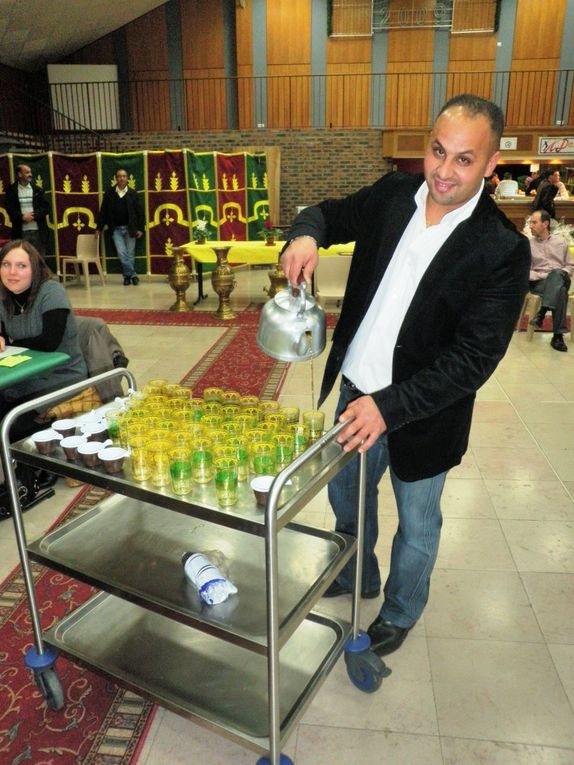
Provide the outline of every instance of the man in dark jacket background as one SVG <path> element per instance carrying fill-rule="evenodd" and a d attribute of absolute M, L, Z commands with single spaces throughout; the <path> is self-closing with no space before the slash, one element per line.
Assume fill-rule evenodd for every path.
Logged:
<path fill-rule="evenodd" d="M 135 252 L 136 240 L 142 237 L 145 226 L 145 220 L 143 206 L 137 192 L 128 186 L 128 175 L 126 169 L 118 169 L 115 174 L 116 184 L 105 192 L 99 214 L 95 236 L 98 237 L 105 226 L 109 227 L 122 268 L 124 286 L 139 284 L 139 278 L 135 270 Z"/>
<path fill-rule="evenodd" d="M 11 240 L 21 239 L 30 242 L 44 258 L 48 237 L 47 217 L 50 211 L 50 204 L 41 188 L 32 184 L 33 175 L 30 167 L 25 164 L 18 164 L 16 168 L 17 180 L 7 188 L 5 200 L 6 209 L 12 223 Z"/>
<path fill-rule="evenodd" d="M 302 211 L 293 222 L 282 257 L 282 266 L 291 285 L 310 280 L 318 259 L 317 247 L 356 241 L 343 303 L 325 370 L 319 402 L 320 406 L 342 372 L 336 419 L 348 423 L 338 436 L 346 451 L 355 448 L 366 453 L 365 533 L 363 538 L 362 597 L 375 598 L 380 595 L 381 579 L 375 548 L 378 536 L 378 484 L 388 466 L 399 516 L 381 611 L 368 630 L 373 650 L 383 656 L 397 649 L 422 613 L 428 599 L 431 575 L 438 551 L 442 521 L 440 499 L 448 469 L 460 463 L 467 448 L 475 396 L 506 352 L 528 285 L 530 255 L 528 242 L 499 210 L 484 188 L 484 181 L 496 168 L 504 122 L 500 107 L 475 95 L 460 95 L 446 103 L 432 127 L 424 159 L 424 177 L 393 173 L 343 199 L 326 201 Z M 352 460 L 329 482 L 329 498 L 339 531 L 356 535 L 357 471 Z M 352 591 L 352 567 L 350 563 L 323 594 L 333 597 Z"/>

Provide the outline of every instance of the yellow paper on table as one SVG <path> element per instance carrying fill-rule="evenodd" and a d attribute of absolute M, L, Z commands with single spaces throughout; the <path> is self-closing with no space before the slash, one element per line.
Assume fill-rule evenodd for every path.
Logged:
<path fill-rule="evenodd" d="M 32 359 L 30 356 L 22 355 L 12 355 L 4 358 L 0 360 L 0 366 L 11 367 L 17 366 L 21 363 Z"/>

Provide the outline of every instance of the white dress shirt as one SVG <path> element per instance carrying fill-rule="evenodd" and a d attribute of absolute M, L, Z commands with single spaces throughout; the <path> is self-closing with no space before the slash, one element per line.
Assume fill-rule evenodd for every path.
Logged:
<path fill-rule="evenodd" d="M 385 387 L 392 382 L 392 363 L 394 350 L 399 332 L 414 295 L 425 272 L 435 255 L 459 223 L 470 217 L 482 192 L 484 183 L 473 197 L 461 206 L 446 214 L 438 224 L 427 227 L 425 215 L 428 187 L 425 180 L 415 195 L 416 209 L 401 238 L 370 305 L 347 351 L 342 367 L 342 373 L 364 393 L 372 393 Z"/>

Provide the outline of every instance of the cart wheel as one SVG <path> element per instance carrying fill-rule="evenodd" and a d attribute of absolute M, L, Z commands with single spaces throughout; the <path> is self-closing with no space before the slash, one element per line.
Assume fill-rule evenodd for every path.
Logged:
<path fill-rule="evenodd" d="M 280 765 L 294 765 L 293 761 L 285 754 L 280 754 Z M 257 761 L 256 765 L 270 765 L 270 758 L 266 756 L 261 758 Z"/>
<path fill-rule="evenodd" d="M 41 670 L 35 670 L 34 673 L 36 683 L 40 689 L 47 703 L 49 708 L 57 711 L 64 707 L 64 692 L 56 671 L 53 667 Z"/>
<path fill-rule="evenodd" d="M 357 653 L 345 652 L 345 661 L 349 677 L 355 686 L 364 692 L 369 693 L 375 692 L 381 686 L 383 678 L 389 676 L 391 671 L 385 664 L 381 658 L 368 649 Z"/>

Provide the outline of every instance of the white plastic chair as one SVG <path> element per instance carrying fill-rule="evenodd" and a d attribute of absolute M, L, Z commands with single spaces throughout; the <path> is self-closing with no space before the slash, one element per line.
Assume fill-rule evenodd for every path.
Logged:
<path fill-rule="evenodd" d="M 339 254 L 335 256 L 327 256 L 319 257 L 318 264 L 314 274 L 315 282 L 315 295 L 319 302 L 323 302 L 328 299 L 336 300 L 338 305 L 344 295 L 352 257 L 348 255 Z"/>
<path fill-rule="evenodd" d="M 61 269 L 63 284 L 66 286 L 68 275 L 68 266 L 72 265 L 74 269 L 74 279 L 80 280 L 80 268 L 82 271 L 86 289 L 90 290 L 90 280 L 89 271 L 90 263 L 94 265 L 100 276 L 103 286 L 105 286 L 105 279 L 99 256 L 99 237 L 97 238 L 92 234 L 81 234 L 77 236 L 76 247 L 76 257 L 67 256 L 61 257 Z"/>

